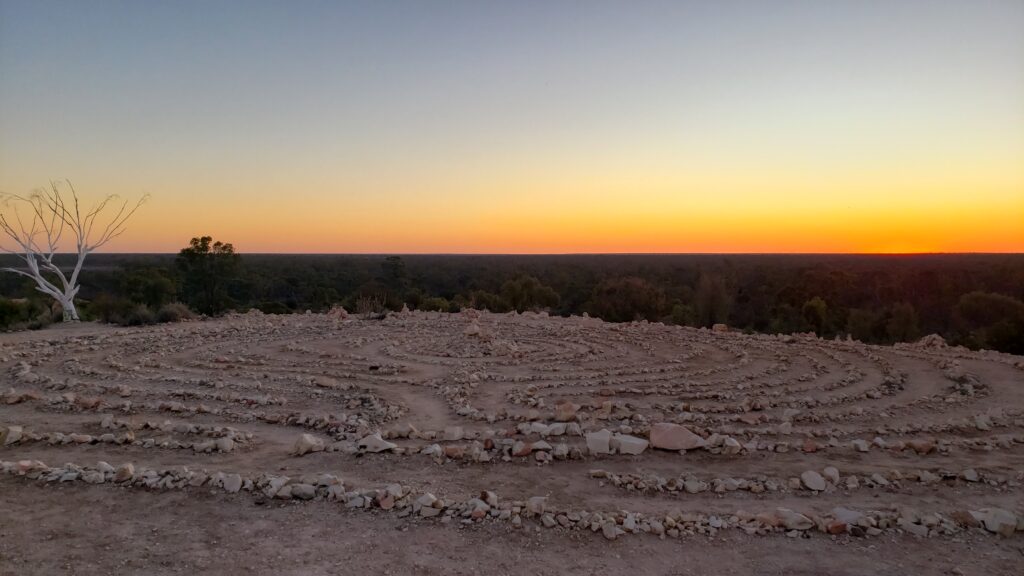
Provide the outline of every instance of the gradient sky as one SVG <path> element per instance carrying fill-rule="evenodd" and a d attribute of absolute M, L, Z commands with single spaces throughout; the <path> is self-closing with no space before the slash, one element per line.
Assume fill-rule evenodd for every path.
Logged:
<path fill-rule="evenodd" d="M 0 0 L 0 191 L 20 193 L 68 177 L 83 195 L 150 193 L 152 200 L 108 251 L 176 251 L 194 235 L 210 234 L 248 252 L 789 252 L 1024 251 L 1024 0 L 665 2 L 540 1 L 190 2 Z"/>

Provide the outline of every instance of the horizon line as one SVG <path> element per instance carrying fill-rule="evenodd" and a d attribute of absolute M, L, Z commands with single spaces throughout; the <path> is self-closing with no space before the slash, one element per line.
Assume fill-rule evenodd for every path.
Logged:
<path fill-rule="evenodd" d="M 240 255 L 270 256 L 268 255 L 290 256 L 959 256 L 1023 256 L 1024 251 L 987 252 L 951 251 L 941 252 L 235 252 Z M 92 254 L 109 256 L 124 255 L 153 256 L 176 256 L 180 252 L 130 252 L 96 252 Z M 75 255 L 75 252 L 56 252 L 55 255 Z M 19 253 L 9 253 L 15 256 Z"/>

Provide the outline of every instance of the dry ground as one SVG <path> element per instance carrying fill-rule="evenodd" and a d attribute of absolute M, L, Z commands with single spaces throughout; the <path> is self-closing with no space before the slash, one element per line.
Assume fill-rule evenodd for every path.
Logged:
<path fill-rule="evenodd" d="M 646 324 L 614 325 L 584 318 L 554 319 L 536 315 L 414 314 L 375 320 L 252 315 L 150 328 L 117 328 L 87 325 L 0 336 L 0 423 L 8 433 L 0 452 L 8 473 L 0 475 L 0 574 L 143 574 L 188 573 L 333 574 L 1024 574 L 1024 532 L 996 536 L 977 523 L 971 511 L 1024 512 L 1024 358 L 930 345 L 889 348 L 814 339 L 749 336 Z M 684 454 L 647 447 L 640 455 L 592 454 L 584 434 L 602 430 L 644 439 L 653 422 L 681 423 L 711 442 Z M 291 454 L 302 433 L 324 442 L 326 449 L 299 456 Z M 376 431 L 395 446 L 375 453 L 357 445 Z M 827 487 L 817 492 L 798 479 L 808 471 L 823 474 Z M 785 527 L 779 507 L 793 511 L 805 525 Z M 475 500 L 483 490 L 496 493 L 496 506 Z M 838 523 L 840 506 L 861 518 Z M 310 501 L 298 500 L 299 486 L 310 485 Z M 415 503 L 427 492 L 439 498 L 433 505 Z M 231 477 L 245 482 L 239 491 L 229 489 Z M 135 469 L 115 481 L 125 462 Z"/>

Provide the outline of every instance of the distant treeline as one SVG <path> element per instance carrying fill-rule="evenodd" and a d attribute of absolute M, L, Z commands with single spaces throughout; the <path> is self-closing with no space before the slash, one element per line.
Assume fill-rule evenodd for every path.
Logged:
<path fill-rule="evenodd" d="M 699 327 L 722 323 L 742 330 L 771 333 L 814 332 L 824 337 L 848 336 L 870 343 L 909 341 L 935 332 L 951 343 L 1024 354 L 1024 255 L 942 255 L 896 256 L 842 255 L 574 255 L 540 256 L 492 255 L 236 255 L 230 246 L 202 241 L 176 255 L 92 255 L 82 276 L 81 298 L 85 317 L 134 325 L 157 320 L 170 303 L 182 302 L 194 311 L 210 315 L 256 308 L 268 313 L 323 311 L 338 303 L 353 312 L 367 307 L 457 311 L 467 306 L 496 312 L 546 310 L 555 315 L 589 314 L 615 323 L 641 319 Z M 0 326 L 24 327 L 42 323 L 51 304 L 16 274 L 2 274 L 0 280 Z M 17 265 L 12 256 L 2 265 Z"/>

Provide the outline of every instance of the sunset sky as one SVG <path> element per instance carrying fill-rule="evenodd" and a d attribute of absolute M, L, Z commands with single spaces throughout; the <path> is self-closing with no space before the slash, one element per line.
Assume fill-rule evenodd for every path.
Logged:
<path fill-rule="evenodd" d="M 107 248 L 116 252 L 170 252 L 202 233 L 234 243 L 241 252 L 495 253 L 634 252 L 1024 252 L 1024 1 L 1007 1 L 592 1 L 136 2 L 0 0 L 0 192 L 25 193 L 54 179 L 69 178 L 83 196 L 152 194 L 126 234 Z"/>

